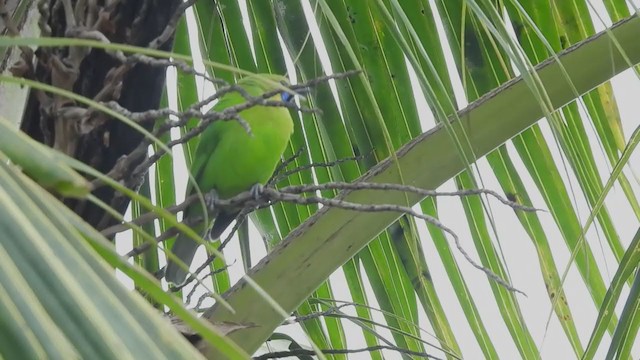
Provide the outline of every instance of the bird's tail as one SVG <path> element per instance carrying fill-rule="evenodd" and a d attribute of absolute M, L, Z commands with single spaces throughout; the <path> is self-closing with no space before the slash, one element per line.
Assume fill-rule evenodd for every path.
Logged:
<path fill-rule="evenodd" d="M 184 262 L 188 266 L 190 266 L 197 250 L 200 244 L 189 237 L 181 233 L 178 236 L 171 250 L 173 254 Z M 209 233 L 210 239 L 218 239 L 224 231 L 236 217 L 237 213 L 228 214 L 224 212 L 220 212 L 215 218 L 212 228 Z M 182 283 L 186 279 L 188 272 L 176 263 L 169 260 L 165 272 L 165 281 L 178 285 Z M 201 222 L 199 226 L 191 228 L 197 233 L 203 236 L 205 228 Z"/>
<path fill-rule="evenodd" d="M 236 218 L 239 212 L 230 213 L 220 212 L 216 217 L 211 229 L 209 235 L 211 239 L 218 239 L 222 234 Z"/>
<path fill-rule="evenodd" d="M 188 268 L 191 264 L 196 252 L 200 244 L 185 234 L 180 233 L 176 239 L 172 248 L 171 251 L 176 257 L 186 264 Z M 184 269 L 174 261 L 168 260 L 165 272 L 165 278 L 167 282 L 178 285 L 185 281 L 188 274 L 188 270 Z M 191 228 L 193 231 L 203 236 L 204 230 L 204 226 L 202 222 L 201 224 Z"/>

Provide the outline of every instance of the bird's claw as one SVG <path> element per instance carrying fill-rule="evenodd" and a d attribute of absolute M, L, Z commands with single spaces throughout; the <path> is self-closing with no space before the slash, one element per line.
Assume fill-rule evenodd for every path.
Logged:
<path fill-rule="evenodd" d="M 210 212 L 213 212 L 213 209 L 215 209 L 216 203 L 219 197 L 215 189 L 210 191 L 204 194 L 204 201 L 205 205 Z"/>
<path fill-rule="evenodd" d="M 256 184 L 255 184 L 251 187 L 250 192 L 252 197 L 255 201 L 259 201 L 264 190 L 264 186 L 262 184 L 258 183 Z"/>

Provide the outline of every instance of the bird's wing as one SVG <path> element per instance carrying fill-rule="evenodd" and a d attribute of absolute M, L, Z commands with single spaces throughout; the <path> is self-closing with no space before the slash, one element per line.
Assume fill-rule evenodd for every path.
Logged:
<path fill-rule="evenodd" d="M 215 151 L 223 133 L 224 122 L 233 120 L 215 120 L 202 132 L 196 149 L 190 169 L 191 174 L 194 178 L 198 186 L 204 187 L 202 181 L 206 175 L 203 172 L 209 159 Z M 213 107 L 212 111 L 222 111 L 227 108 L 244 102 L 244 98 L 240 95 L 236 93 L 228 93 L 220 99 L 220 101 Z M 190 195 L 194 193 L 193 182 L 188 182 L 186 194 Z M 212 189 L 200 189 L 205 192 Z"/>

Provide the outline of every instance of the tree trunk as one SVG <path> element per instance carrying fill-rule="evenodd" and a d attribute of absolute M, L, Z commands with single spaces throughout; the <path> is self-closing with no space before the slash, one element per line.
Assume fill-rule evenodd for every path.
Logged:
<path fill-rule="evenodd" d="M 34 53 L 37 61 L 34 69 L 23 74 L 40 82 L 55 86 L 101 102 L 115 101 L 130 112 L 141 112 L 158 107 L 165 83 L 165 67 L 123 62 L 124 58 L 100 49 L 89 49 L 78 47 L 41 47 Z M 108 173 L 122 156 L 128 154 L 142 142 L 143 135 L 129 126 L 100 112 L 88 110 L 86 106 L 67 98 L 33 89 L 28 100 L 21 127 L 30 136 L 75 158 L 104 173 Z M 159 0 L 97 1 L 95 6 L 88 2 L 77 0 L 70 0 L 73 11 L 65 12 L 64 1 L 50 0 L 38 5 L 42 17 L 41 22 L 42 36 L 87 38 L 146 47 L 155 46 L 161 50 L 171 50 L 178 8 L 182 0 Z M 99 229 L 111 225 L 115 220 L 98 207 L 86 201 L 66 200 L 67 204 L 90 224 Z M 116 198 L 112 188 L 104 186 L 94 191 L 94 195 L 121 213 L 125 211 L 128 201 L 124 197 Z M 144 127 L 150 129 L 151 123 Z"/>

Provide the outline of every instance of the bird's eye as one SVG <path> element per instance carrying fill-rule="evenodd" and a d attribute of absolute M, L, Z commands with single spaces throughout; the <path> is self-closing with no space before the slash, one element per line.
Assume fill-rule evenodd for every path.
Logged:
<path fill-rule="evenodd" d="M 293 94 L 286 92 L 282 92 L 281 94 L 281 98 L 283 102 L 290 102 L 293 98 L 294 97 Z"/>

